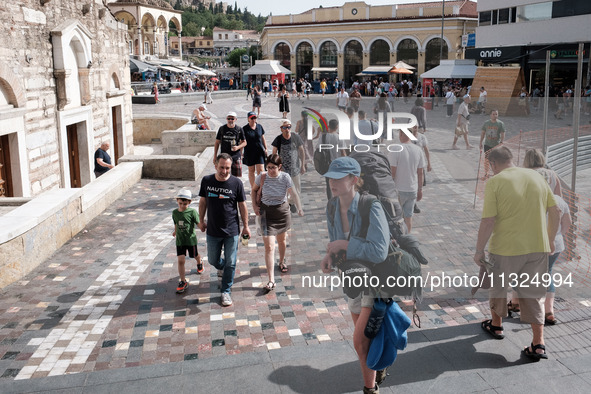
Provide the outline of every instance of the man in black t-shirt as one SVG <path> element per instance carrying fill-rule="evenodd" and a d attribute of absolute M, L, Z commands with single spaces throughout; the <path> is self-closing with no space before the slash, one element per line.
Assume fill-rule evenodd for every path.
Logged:
<path fill-rule="evenodd" d="M 240 177 L 242 176 L 242 162 L 241 158 L 242 154 L 242 150 L 246 145 L 246 141 L 242 127 L 236 125 L 237 116 L 235 112 L 229 112 L 227 115 L 227 124 L 220 127 L 216 136 L 216 139 L 214 147 L 214 165 L 216 164 L 216 160 L 218 153 L 226 153 L 230 155 L 232 159 L 232 167 L 231 172 L 233 176 Z"/>
<path fill-rule="evenodd" d="M 230 174 L 232 166 L 232 157 L 226 153 L 221 153 L 216 159 L 216 173 L 202 178 L 200 191 L 199 212 L 201 221 L 198 225 L 201 231 L 206 232 L 208 260 L 218 271 L 218 276 L 221 276 L 221 300 L 222 306 L 232 306 L 232 300 L 230 294 L 235 274 L 237 251 L 240 235 L 239 210 L 243 223 L 242 236 L 250 238 L 250 231 L 248 225 L 248 214 L 243 182 Z M 224 251 L 224 258 L 221 258 L 222 247 Z"/>
<path fill-rule="evenodd" d="M 101 146 L 96 150 L 94 157 L 95 158 L 94 171 L 96 178 L 100 177 L 110 169 L 115 168 L 111 163 L 111 159 L 109 154 L 107 152 L 110 146 L 109 142 L 101 142 Z"/>

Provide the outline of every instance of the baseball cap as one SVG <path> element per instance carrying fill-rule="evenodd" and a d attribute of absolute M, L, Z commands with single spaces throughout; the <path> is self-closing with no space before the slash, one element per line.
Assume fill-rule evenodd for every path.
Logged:
<path fill-rule="evenodd" d="M 256 119 L 257 115 L 255 112 L 251 111 L 249 113 L 248 111 L 247 118 L 250 119 L 251 117 L 255 117 Z"/>
<path fill-rule="evenodd" d="M 235 112 L 231 111 L 225 116 L 228 117 L 232 117 L 237 118 L 237 114 Z"/>
<path fill-rule="evenodd" d="M 207 108 L 205 104 L 201 104 L 199 107 L 199 108 L 203 108 L 203 110 L 207 110 Z"/>
<path fill-rule="evenodd" d="M 181 189 L 177 194 L 176 198 L 186 199 L 191 200 L 192 198 L 192 194 L 190 190 L 186 189 Z"/>
<path fill-rule="evenodd" d="M 286 119 L 283 119 L 281 123 L 282 127 L 284 125 L 290 125 L 292 124 L 290 120 Z"/>
<path fill-rule="evenodd" d="M 360 176 L 361 170 L 359 163 L 355 159 L 348 157 L 339 157 L 331 162 L 328 171 L 324 175 L 324 177 L 335 179 L 339 179 L 343 178 L 348 175 Z"/>

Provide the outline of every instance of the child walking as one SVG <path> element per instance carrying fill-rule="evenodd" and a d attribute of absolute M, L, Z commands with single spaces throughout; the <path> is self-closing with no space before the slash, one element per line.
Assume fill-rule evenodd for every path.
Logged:
<path fill-rule="evenodd" d="M 197 265 L 197 273 L 200 274 L 204 271 L 203 263 L 197 249 L 197 239 L 195 231 L 196 227 L 199 222 L 199 215 L 195 209 L 189 207 L 192 197 L 191 191 L 186 189 L 181 189 L 178 193 L 176 199 L 179 208 L 172 211 L 172 216 L 175 227 L 172 235 L 176 237 L 177 259 L 180 280 L 176 290 L 177 295 L 183 293 L 188 286 L 188 281 L 185 276 L 185 258 L 187 251 L 190 258 L 195 258 Z"/>

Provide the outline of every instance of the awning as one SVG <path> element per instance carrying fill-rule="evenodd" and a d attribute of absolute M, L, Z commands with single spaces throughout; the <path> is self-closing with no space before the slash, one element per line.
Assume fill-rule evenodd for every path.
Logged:
<path fill-rule="evenodd" d="M 473 79 L 476 73 L 477 67 L 474 63 L 474 60 L 442 60 L 440 65 L 420 75 L 421 78 L 444 79 L 456 78 L 460 79 Z"/>
<path fill-rule="evenodd" d="M 193 72 L 197 71 L 192 68 L 185 66 L 173 66 L 175 67 L 188 72 L 195 73 Z"/>
<path fill-rule="evenodd" d="M 370 66 L 365 69 L 361 72 L 362 74 L 373 75 L 388 74 L 388 73 L 392 68 L 392 66 Z"/>
<path fill-rule="evenodd" d="M 158 67 L 165 70 L 176 73 L 181 73 L 185 71 L 178 68 L 171 66 L 159 65 Z"/>
<path fill-rule="evenodd" d="M 335 67 L 313 67 L 311 70 L 311 71 L 316 72 L 337 72 L 338 69 Z"/>
<path fill-rule="evenodd" d="M 202 76 L 216 76 L 216 73 L 206 69 L 198 68 L 198 70 L 196 70 L 192 71 L 197 75 Z"/>
<path fill-rule="evenodd" d="M 155 72 L 157 71 L 157 67 L 148 64 L 138 60 L 130 58 L 130 72 L 133 73 L 138 72 L 143 73 L 141 72 L 151 71 Z"/>
<path fill-rule="evenodd" d="M 280 65 L 277 60 L 275 64 L 268 61 L 260 61 L 262 62 L 257 61 L 255 65 L 244 72 L 244 75 L 274 75 L 282 73 L 285 74 L 291 74 L 291 71 L 284 67 Z"/>
<path fill-rule="evenodd" d="M 408 64 L 403 61 L 398 61 L 392 66 L 395 68 L 403 68 L 407 69 L 412 70 L 416 69 L 416 67 L 414 67 Z"/>

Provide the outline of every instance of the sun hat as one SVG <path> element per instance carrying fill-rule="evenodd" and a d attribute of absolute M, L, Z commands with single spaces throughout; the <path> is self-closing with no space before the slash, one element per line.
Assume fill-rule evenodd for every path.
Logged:
<path fill-rule="evenodd" d="M 181 189 L 177 194 L 176 198 L 178 198 L 190 200 L 192 199 L 192 194 L 190 190 L 186 189 Z"/>
<path fill-rule="evenodd" d="M 329 178 L 336 179 L 340 179 L 348 175 L 360 176 L 361 170 L 359 163 L 355 159 L 348 157 L 340 157 L 332 161 L 327 172 L 322 176 Z"/>

